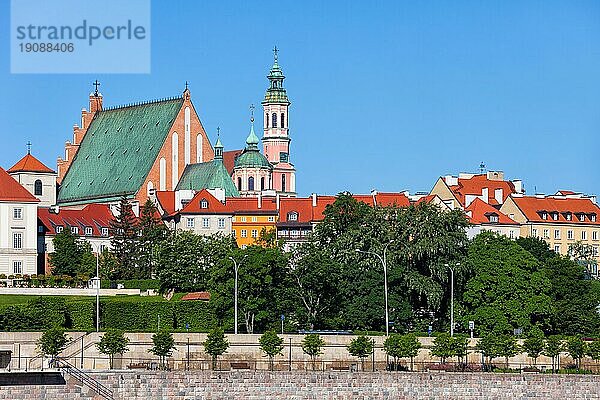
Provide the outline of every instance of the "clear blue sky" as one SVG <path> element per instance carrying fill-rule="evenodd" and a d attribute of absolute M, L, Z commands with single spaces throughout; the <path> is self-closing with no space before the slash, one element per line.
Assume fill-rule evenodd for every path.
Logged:
<path fill-rule="evenodd" d="M 152 67 L 149 75 L 11 75 L 9 56 L 9 1 L 0 3 L 0 115 L 3 143 L 0 147 L 0 164 L 7 169 L 25 153 L 27 140 L 33 141 L 33 153 L 53 168 L 85 106 L 95 78 L 101 80 L 105 106 L 178 95 L 189 80 L 193 101 L 213 144 L 217 126 L 221 127 L 223 144 L 229 149 L 242 147 L 249 128 L 249 103 L 259 104 L 267 85 L 266 75 L 272 62 L 272 47 L 277 44 L 292 106 L 290 114 L 292 140 L 291 157 L 296 166 L 299 193 L 367 192 L 371 189 L 429 191 L 439 175 L 477 170 L 483 160 L 489 169 L 504 170 L 507 177 L 523 179 L 528 193 L 567 189 L 600 194 L 600 1 L 493 1 L 423 2 L 408 1 L 342 2 L 280 1 L 267 2 L 189 2 L 152 1 Z"/>

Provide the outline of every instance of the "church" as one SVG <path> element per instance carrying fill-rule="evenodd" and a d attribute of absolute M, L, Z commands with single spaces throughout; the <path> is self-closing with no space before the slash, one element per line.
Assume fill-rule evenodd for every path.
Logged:
<path fill-rule="evenodd" d="M 220 136 L 213 147 L 194 106 L 187 83 L 182 96 L 114 107 L 104 107 L 102 95 L 98 89 L 99 83 L 95 82 L 95 90 L 89 95 L 89 110 L 82 110 L 81 122 L 73 127 L 73 140 L 66 143 L 64 156 L 57 160 L 58 206 L 74 206 L 96 203 L 116 205 L 123 196 L 131 200 L 135 210 L 156 192 L 171 191 L 200 191 L 204 189 L 214 192 L 217 198 L 236 197 L 279 196 L 296 197 L 295 168 L 290 159 L 289 101 L 284 84 L 285 77 L 278 61 L 278 51 L 275 47 L 273 64 L 268 75 L 269 84 L 262 102 L 263 116 L 262 153 L 259 148 L 260 141 L 255 131 L 253 114 L 245 148 L 241 150 L 225 151 Z"/>

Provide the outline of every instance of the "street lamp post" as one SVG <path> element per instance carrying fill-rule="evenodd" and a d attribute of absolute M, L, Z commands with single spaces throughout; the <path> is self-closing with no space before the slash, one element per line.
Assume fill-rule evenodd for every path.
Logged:
<path fill-rule="evenodd" d="M 385 312 L 386 336 L 389 336 L 389 322 L 388 299 L 387 274 L 387 251 L 388 247 L 394 240 L 390 240 L 384 247 L 383 253 L 383 257 L 377 253 L 369 251 L 364 251 L 356 248 L 356 252 L 361 253 L 375 255 L 381 262 L 383 267 L 384 275 L 384 288 L 385 308 Z"/>
<path fill-rule="evenodd" d="M 451 324 L 450 331 L 451 337 L 453 337 L 454 331 L 454 302 L 453 298 L 454 298 L 453 294 L 454 290 L 454 268 L 448 264 L 444 265 L 449 268 L 451 273 L 451 304 L 451 311 L 450 309 L 451 315 Z M 456 263 L 456 266 L 460 266 L 460 263 Z"/>
<path fill-rule="evenodd" d="M 238 335 L 238 273 L 239 265 L 234 258 L 230 256 L 229 259 L 233 262 L 234 266 L 235 277 L 234 282 L 234 334 Z"/>
<path fill-rule="evenodd" d="M 96 287 L 96 332 L 99 332 L 100 320 L 100 306 L 99 299 L 100 289 L 99 266 L 99 259 L 100 245 L 99 243 L 96 247 L 96 276 L 94 280 Z"/>

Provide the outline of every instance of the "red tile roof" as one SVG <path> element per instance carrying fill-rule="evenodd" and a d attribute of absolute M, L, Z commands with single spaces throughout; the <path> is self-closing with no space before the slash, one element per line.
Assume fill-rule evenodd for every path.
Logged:
<path fill-rule="evenodd" d="M 222 203 L 211 194 L 207 189 L 203 189 L 195 194 L 193 198 L 179 211 L 182 214 L 220 214 L 218 213 L 226 214 L 231 213 L 229 209 Z M 208 204 L 208 208 L 202 208 L 201 204 L 203 200 L 206 200 Z"/>
<path fill-rule="evenodd" d="M 156 191 L 156 197 L 159 204 L 166 214 L 171 215 L 175 212 L 175 191 Z"/>
<path fill-rule="evenodd" d="M 205 291 L 203 292 L 194 292 L 188 293 L 181 298 L 182 301 L 195 300 L 209 301 L 211 297 L 210 293 Z"/>
<path fill-rule="evenodd" d="M 492 206 L 477 198 L 465 209 L 465 211 L 471 223 L 476 225 L 489 224 L 512 225 L 519 225 L 518 223 Z M 498 215 L 498 222 L 490 222 L 489 215 Z"/>
<path fill-rule="evenodd" d="M 233 174 L 233 170 L 235 162 L 235 159 L 244 151 L 242 150 L 232 150 L 230 151 L 224 151 L 223 154 L 223 162 L 225 167 L 231 176 Z"/>
<path fill-rule="evenodd" d="M 0 201 L 7 202 L 39 202 L 39 200 L 28 191 L 12 177 L 2 168 L 0 166 Z"/>
<path fill-rule="evenodd" d="M 258 198 L 254 197 L 227 197 L 226 200 L 225 205 L 228 210 L 235 214 L 252 213 L 259 213 L 272 214 L 276 213 L 277 209 L 276 199 L 272 197 L 262 197 L 261 203 L 261 207 L 258 206 Z"/>
<path fill-rule="evenodd" d="M 481 196 L 484 188 L 488 188 L 488 203 L 492 205 L 497 205 L 499 204 L 495 197 L 495 189 L 503 189 L 502 198 L 503 203 L 509 195 L 515 193 L 515 188 L 512 182 L 504 180 L 491 180 L 487 178 L 487 174 L 479 174 L 469 178 L 458 178 L 458 185 L 449 186 L 452 191 L 460 203 L 464 208 L 467 195 Z"/>
<path fill-rule="evenodd" d="M 600 207 L 588 198 L 563 198 L 550 196 L 546 197 L 524 196 L 513 196 L 512 198 L 517 206 L 525 215 L 528 220 L 533 222 L 582 224 L 589 224 L 600 225 Z M 542 212 L 547 212 L 547 219 L 542 219 Z M 553 220 L 552 212 L 557 213 L 557 220 Z M 579 215 L 584 213 L 584 221 L 580 221 Z M 571 220 L 566 219 L 568 214 L 571 214 Z M 596 221 L 590 220 L 593 214 Z"/>
<path fill-rule="evenodd" d="M 28 153 L 20 160 L 8 170 L 9 173 L 22 172 L 34 172 L 51 173 L 56 172 L 49 168 L 32 155 Z"/>
<path fill-rule="evenodd" d="M 81 209 L 68 208 L 60 208 L 58 214 L 53 212 L 49 209 L 41 207 L 38 211 L 38 219 L 44 226 L 47 232 L 51 234 L 56 234 L 56 227 L 61 226 L 66 229 L 68 227 L 79 227 L 79 235 L 84 236 L 86 227 L 92 227 L 92 236 L 102 236 L 101 228 L 109 228 L 113 215 L 108 205 L 102 204 L 90 204 Z"/>

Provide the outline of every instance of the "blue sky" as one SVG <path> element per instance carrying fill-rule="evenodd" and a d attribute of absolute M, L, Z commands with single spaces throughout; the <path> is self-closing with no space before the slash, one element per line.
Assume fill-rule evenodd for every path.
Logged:
<path fill-rule="evenodd" d="M 286 86 L 291 101 L 290 120 L 292 140 L 291 159 L 297 167 L 298 193 L 336 193 L 343 190 L 363 193 L 375 188 L 381 191 L 429 191 L 439 175 L 477 170 L 483 160 L 489 169 L 504 170 L 507 177 L 523 179 L 528 193 L 567 189 L 600 194 L 599 134 L 600 130 L 600 1 L 492 1 L 425 2 L 403 1 L 356 2 L 336 1 L 278 1 L 268 2 L 152 2 L 152 73 L 139 75 L 79 74 L 10 74 L 9 45 L 10 2 L 1 2 L 0 71 L 0 115 L 3 143 L 0 149 L 0 165 L 7 169 L 25 153 L 27 140 L 33 141 L 33 153 L 53 168 L 87 100 L 92 81 L 99 78 L 106 106 L 179 95 L 189 80 L 193 102 L 213 143 L 219 125 L 226 149 L 241 148 L 249 130 L 249 104 L 259 104 L 265 92 L 274 44 L 280 49 L 280 62 L 287 77 Z"/>

